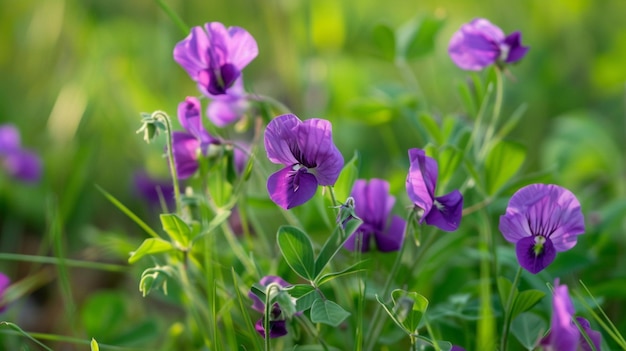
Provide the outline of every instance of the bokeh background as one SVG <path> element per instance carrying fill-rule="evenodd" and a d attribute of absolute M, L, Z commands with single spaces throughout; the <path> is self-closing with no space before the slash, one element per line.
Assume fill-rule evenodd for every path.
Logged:
<path fill-rule="evenodd" d="M 578 194 L 588 218 L 588 230 L 603 240 L 593 248 L 607 271 L 598 273 L 596 291 L 613 301 L 612 315 L 626 331 L 626 251 L 625 219 L 626 209 L 626 2 L 618 0 L 485 1 L 435 0 L 413 1 L 259 0 L 200 1 L 164 0 L 190 27 L 214 20 L 246 28 L 257 40 L 260 55 L 244 70 L 249 91 L 277 98 L 302 118 L 321 117 L 333 120 L 336 143 L 347 159 L 358 149 L 362 157 L 361 177 L 388 177 L 397 193 L 402 191 L 406 148 L 423 146 L 424 138 L 407 126 L 407 118 L 393 93 L 407 85 L 401 70 L 377 56 L 372 44 L 372 28 L 381 22 L 396 28 L 427 15 L 444 21 L 432 52 L 410 63 L 423 93 L 407 103 L 427 107 L 438 117 L 453 115 L 465 118 L 458 87 L 468 81 L 469 74 L 458 69 L 447 56 L 447 41 L 460 25 L 476 17 L 486 17 L 508 33 L 519 29 L 524 43 L 531 48 L 528 55 L 506 76 L 503 119 L 525 102 L 527 112 L 510 137 L 529 149 L 523 172 L 552 169 L 554 180 Z M 198 95 L 195 85 L 172 59 L 172 47 L 186 35 L 162 9 L 158 1 L 84 0 L 0 1 L 0 123 L 14 123 L 22 132 L 23 145 L 41 154 L 45 172 L 40 184 L 28 185 L 0 177 L 0 252 L 49 254 L 53 244 L 44 242 L 52 228 L 51 211 L 56 211 L 61 225 L 64 249 L 73 258 L 117 261 L 135 248 L 119 238 L 143 238 L 141 231 L 96 189 L 99 185 L 144 218 L 156 218 L 134 188 L 133 175 L 144 171 L 157 178 L 167 178 L 167 166 L 162 156 L 163 144 L 146 144 L 137 133 L 141 113 L 161 109 L 173 115 L 177 104 L 188 95 Z M 138 275 L 112 274 L 92 276 L 93 272 L 80 270 L 75 273 L 75 311 L 81 311 L 88 304 L 121 304 L 122 316 L 109 316 L 112 321 L 144 319 L 148 309 L 130 303 L 141 298 L 135 292 Z M 88 324 L 59 301 L 58 285 L 41 282 L 18 317 L 30 330 L 63 333 L 74 324 Z M 2 261 L 0 268 L 15 279 L 25 278 L 34 269 L 30 264 Z M 128 289 L 125 296 L 105 294 L 102 289 Z M 148 339 L 158 327 L 154 322 L 145 326 Z"/>

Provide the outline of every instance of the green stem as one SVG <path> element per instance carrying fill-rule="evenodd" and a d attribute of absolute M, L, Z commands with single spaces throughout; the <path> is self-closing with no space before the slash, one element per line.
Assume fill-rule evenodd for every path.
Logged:
<path fill-rule="evenodd" d="M 190 29 L 180 17 L 162 0 L 156 0 L 156 1 L 159 6 L 181 30 L 184 35 L 188 35 L 190 31 Z"/>
<path fill-rule="evenodd" d="M 413 208 L 407 218 L 405 229 L 403 235 L 403 243 L 397 255 L 390 272 L 388 273 L 386 281 L 383 287 L 381 294 L 385 300 L 389 292 L 391 285 L 399 270 L 406 247 L 408 246 L 410 241 L 408 238 L 408 230 L 412 222 L 415 218 L 416 213 L 415 208 Z M 366 340 L 366 350 L 369 351 L 373 350 L 377 339 L 384 325 L 385 319 L 380 316 L 383 310 L 381 306 L 377 305 L 369 325 L 368 333 L 368 337 Z"/>
<path fill-rule="evenodd" d="M 506 303 L 504 312 L 505 312 L 504 318 L 503 333 L 501 341 L 501 350 L 506 351 L 508 346 L 508 336 L 511 320 L 511 310 L 513 306 L 517 292 L 517 287 L 519 284 L 522 272 L 522 267 L 520 266 L 517 272 L 515 277 Z"/>
<path fill-rule="evenodd" d="M 64 258 L 62 260 L 56 257 L 41 256 L 9 253 L 0 253 L 0 261 L 4 260 L 11 261 L 18 261 L 59 265 L 63 264 L 69 267 L 92 269 L 113 272 L 128 272 L 128 266 L 103 263 L 69 259 Z"/>
<path fill-rule="evenodd" d="M 420 86 L 419 82 L 410 66 L 404 58 L 399 58 L 395 60 L 395 65 L 399 70 L 403 78 L 409 86 L 416 94 L 419 99 L 419 103 L 423 108 L 423 110 L 428 110 L 427 100 L 423 91 Z"/>
<path fill-rule="evenodd" d="M 496 93 L 494 105 L 493 110 L 493 114 L 484 138 L 483 143 L 481 147 L 481 155 L 483 155 L 488 151 L 488 147 L 491 143 L 491 139 L 493 138 L 495 131 L 501 112 L 503 96 L 503 84 L 502 73 L 501 69 L 497 66 L 495 66 L 496 82 Z"/>
<path fill-rule="evenodd" d="M 151 116 L 156 119 L 160 117 L 166 126 L 166 133 L 167 153 L 169 165 L 170 170 L 174 189 L 174 193 L 176 205 L 176 213 L 180 215 L 181 213 L 181 197 L 177 171 L 175 164 L 174 156 L 173 151 L 173 132 L 170 118 L 165 112 L 161 111 L 155 111 Z"/>

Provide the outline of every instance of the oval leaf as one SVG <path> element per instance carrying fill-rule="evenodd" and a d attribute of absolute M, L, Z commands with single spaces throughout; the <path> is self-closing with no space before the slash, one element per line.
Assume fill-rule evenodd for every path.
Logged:
<path fill-rule="evenodd" d="M 174 242 L 180 245 L 183 249 L 188 247 L 189 241 L 190 243 L 191 230 L 189 226 L 185 221 L 175 214 L 161 214 L 160 217 L 162 226 L 164 230 Z"/>
<path fill-rule="evenodd" d="M 161 253 L 169 251 L 174 250 L 174 248 L 171 243 L 165 240 L 157 238 L 149 238 L 144 241 L 136 251 L 132 252 L 129 261 L 130 264 L 134 263 L 146 255 Z"/>
<path fill-rule="evenodd" d="M 517 143 L 502 141 L 497 144 L 489 153 L 486 160 L 486 184 L 487 190 L 490 195 L 494 194 L 512 178 L 522 165 L 526 156 L 526 150 L 524 146 Z"/>
<path fill-rule="evenodd" d="M 297 228 L 289 226 L 284 226 L 279 228 L 277 235 L 277 242 L 281 252 L 287 263 L 292 269 L 292 270 L 303 278 L 313 282 L 315 276 L 315 265 L 313 248 L 309 236 Z"/>
<path fill-rule="evenodd" d="M 346 311 L 340 306 L 333 302 L 329 300 L 316 299 L 311 307 L 311 321 L 314 323 L 322 323 L 330 325 L 336 327 L 348 317 L 350 313 Z"/>

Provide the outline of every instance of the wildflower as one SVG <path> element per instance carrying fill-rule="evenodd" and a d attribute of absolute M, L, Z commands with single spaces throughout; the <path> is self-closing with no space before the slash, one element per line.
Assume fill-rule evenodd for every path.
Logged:
<path fill-rule="evenodd" d="M 529 48 L 521 45 L 521 32 L 514 32 L 505 37 L 502 30 L 485 19 L 478 18 L 468 23 L 463 25 L 452 37 L 450 41 L 448 51 L 451 58 L 456 65 L 465 70 L 470 70 L 477 71 L 493 64 L 508 64 L 516 62 L 523 58 L 527 52 Z"/>
<path fill-rule="evenodd" d="M 265 146 L 268 158 L 272 162 L 286 166 L 268 178 L 267 187 L 271 200 L 283 208 L 288 209 L 303 204 L 314 196 L 318 185 L 334 185 L 344 164 L 343 157 L 332 141 L 332 127 L 329 121 L 321 119 L 310 119 L 303 122 L 291 113 L 276 117 L 268 125 L 265 132 Z"/>
<path fill-rule="evenodd" d="M 277 303 L 273 303 L 270 313 L 270 320 L 269 322 L 270 330 L 269 334 L 270 338 L 275 338 L 283 336 L 287 334 L 286 321 L 286 316 L 283 315 L 280 305 Z M 271 284 L 275 284 L 282 288 L 289 287 L 291 284 L 287 282 L 280 277 L 276 276 L 265 276 L 260 281 L 260 286 L 267 287 Z M 252 308 L 262 313 L 265 313 L 265 303 L 251 291 L 247 294 L 253 301 Z M 265 334 L 264 323 L 264 318 L 260 318 L 255 324 L 255 328 L 264 338 Z"/>
<path fill-rule="evenodd" d="M 195 97 L 187 97 L 185 101 L 179 104 L 178 109 L 178 117 L 179 121 L 186 132 L 173 132 L 173 151 L 176 170 L 179 179 L 186 179 L 193 175 L 197 170 L 199 166 L 198 159 L 201 155 L 207 156 L 208 149 L 211 144 L 220 144 L 219 140 L 209 135 L 203 126 L 200 108 L 200 101 Z"/>
<path fill-rule="evenodd" d="M 465 349 L 459 346 L 455 345 L 454 344 L 450 350 L 451 351 L 466 351 Z"/>
<path fill-rule="evenodd" d="M 171 180 L 155 179 L 151 177 L 144 171 L 134 173 L 133 178 L 133 184 L 135 192 L 151 206 L 156 209 L 161 208 L 161 203 L 167 207 L 165 208 L 170 208 L 174 206 L 174 189 Z"/>
<path fill-rule="evenodd" d="M 357 180 L 354 185 L 352 191 L 351 196 L 354 200 L 355 206 L 355 213 L 363 222 L 356 231 L 346 240 L 345 247 L 352 251 L 357 250 L 356 243 L 357 236 L 361 238 L 360 248 L 362 252 L 369 251 L 372 239 L 375 240 L 377 249 L 383 252 L 398 251 L 402 245 L 404 237 L 404 229 L 406 225 L 405 221 L 398 216 L 391 216 L 391 211 L 395 202 L 395 198 L 389 194 L 389 183 L 380 179 L 372 179 L 368 182 L 365 180 Z"/>
<path fill-rule="evenodd" d="M 197 82 L 199 90 L 205 95 L 210 96 L 225 94 L 234 83 L 241 76 L 241 72 L 258 54 L 258 48 L 255 40 L 245 29 L 238 27 L 232 27 L 226 28 L 222 23 L 216 22 L 206 23 L 203 28 L 199 26 L 193 27 L 190 34 L 176 45 L 173 52 L 174 60 L 182 66 L 193 80 Z"/>
<path fill-rule="evenodd" d="M 544 351 L 576 351 L 578 350 L 591 351 L 591 347 L 572 319 L 574 316 L 575 310 L 566 285 L 560 285 L 558 278 L 555 282 L 552 304 L 553 308 L 550 332 L 539 342 Z M 590 329 L 590 323 L 584 318 L 576 316 L 576 320 L 585 333 L 590 339 L 594 345 L 596 350 L 600 351 L 601 337 L 600 333 Z"/>
<path fill-rule="evenodd" d="M 538 273 L 549 265 L 556 258 L 556 253 L 568 250 L 575 246 L 577 241 L 577 236 L 585 232 L 584 221 L 578 200 L 569 190 L 555 185 L 533 184 L 524 187 L 519 190 L 511 197 L 505 214 L 500 217 L 499 228 L 506 240 L 516 245 L 516 252 L 519 263 L 525 269 L 534 274 Z"/>
<path fill-rule="evenodd" d="M 25 182 L 37 182 L 41 178 L 42 168 L 40 158 L 33 152 L 21 147 L 21 141 L 19 132 L 15 126 L 11 124 L 0 125 L 0 169 L 4 169 L 7 174 L 12 177 Z"/>
<path fill-rule="evenodd" d="M 238 79 L 233 85 L 228 94 L 214 96 L 207 109 L 207 116 L 212 123 L 219 127 L 224 127 L 240 120 L 250 105 L 247 99 L 243 86 L 242 80 Z"/>
<path fill-rule="evenodd" d="M 443 196 L 435 197 L 435 191 L 438 173 L 438 167 L 435 160 L 425 155 L 423 150 L 414 148 L 409 150 L 410 167 L 406 182 L 407 193 L 410 199 L 417 207 L 421 208 L 424 212 L 420 220 L 420 223 L 426 222 L 427 224 L 435 226 L 445 231 L 453 231 L 458 228 L 462 216 L 463 202 L 463 197 L 459 191 L 455 190 Z"/>
<path fill-rule="evenodd" d="M 0 273 L 0 301 L 4 301 L 6 291 L 10 285 L 10 281 L 9 277 L 2 273 Z M 7 308 L 6 304 L 3 303 L 0 307 L 0 313 L 4 312 Z"/>

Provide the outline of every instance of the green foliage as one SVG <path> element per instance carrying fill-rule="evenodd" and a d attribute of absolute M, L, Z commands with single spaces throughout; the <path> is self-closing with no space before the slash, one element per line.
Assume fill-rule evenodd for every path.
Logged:
<path fill-rule="evenodd" d="M 346 318 L 350 316 L 350 313 L 344 310 L 342 307 L 331 301 L 318 298 L 313 303 L 311 307 L 311 321 L 314 323 L 321 323 L 329 325 L 336 327 L 340 325 Z"/>
<path fill-rule="evenodd" d="M 538 336 L 546 332 L 547 328 L 546 322 L 542 318 L 531 312 L 526 312 L 518 315 L 512 322 L 511 331 L 520 343 L 526 350 L 531 351 L 535 349 L 538 340 Z"/>
<path fill-rule="evenodd" d="M 493 195 L 497 193 L 518 171 L 522 165 L 526 157 L 526 150 L 524 146 L 520 144 L 506 141 L 501 141 L 494 146 L 490 151 L 486 159 L 485 170 L 486 174 L 485 176 L 486 186 L 488 194 Z"/>
<path fill-rule="evenodd" d="M 145 256 L 150 255 L 167 252 L 175 250 L 171 243 L 165 240 L 157 238 L 149 238 L 144 240 L 142 244 L 135 251 L 131 252 L 128 262 L 132 264 L 136 262 Z"/>
<path fill-rule="evenodd" d="M 310 239 L 307 234 L 297 228 L 289 226 L 283 226 L 278 230 L 277 237 L 277 243 L 284 258 L 287 263 L 293 270 L 296 273 L 306 280 L 311 281 L 315 280 L 315 265 L 313 247 Z"/>

